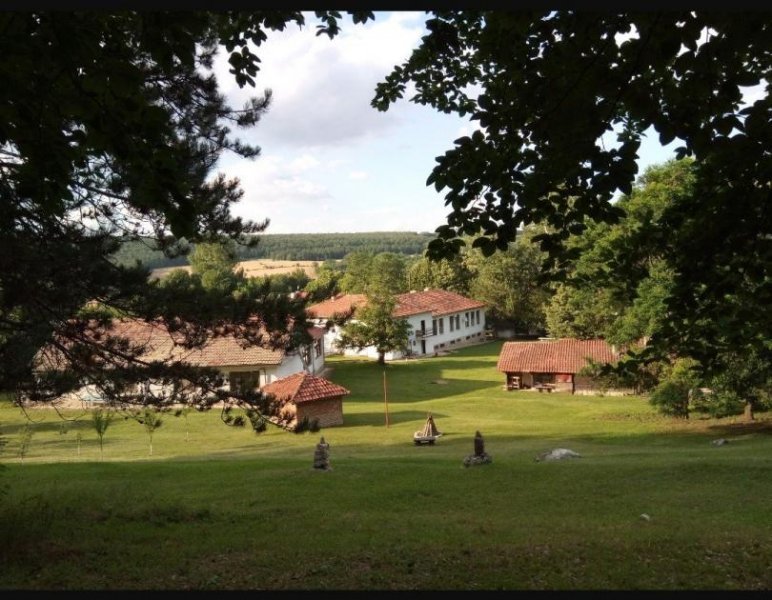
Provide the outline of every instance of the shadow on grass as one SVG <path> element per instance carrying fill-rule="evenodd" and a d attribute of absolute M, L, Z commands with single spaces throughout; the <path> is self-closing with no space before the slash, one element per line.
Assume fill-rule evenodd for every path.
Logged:
<path fill-rule="evenodd" d="M 442 430 L 440 426 L 442 419 L 449 416 L 444 413 L 433 411 L 407 411 L 403 410 L 392 414 L 393 413 L 389 413 L 389 421 L 390 425 L 395 425 L 403 423 L 413 422 L 417 422 L 417 429 L 421 429 L 429 414 L 431 413 L 439 429 Z M 362 412 L 351 415 L 346 415 L 343 427 L 363 427 L 367 426 L 380 428 L 384 426 L 385 418 L 385 409 L 380 411 Z"/>
<path fill-rule="evenodd" d="M 387 385 L 386 396 L 389 403 L 401 404 L 418 402 L 437 399 L 444 399 L 456 396 L 466 395 L 496 385 L 489 381 L 484 380 L 449 378 L 423 379 L 415 381 L 407 380 L 404 377 L 397 381 L 392 381 Z M 352 395 L 357 394 L 357 399 L 364 402 L 375 401 L 383 402 L 384 398 L 383 389 L 379 390 L 377 397 L 371 391 L 363 393 L 359 392 L 352 385 Z"/>

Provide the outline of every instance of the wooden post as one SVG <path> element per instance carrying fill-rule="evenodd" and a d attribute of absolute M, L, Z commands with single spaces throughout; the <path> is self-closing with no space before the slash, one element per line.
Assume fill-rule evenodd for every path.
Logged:
<path fill-rule="evenodd" d="M 389 419 L 388 408 L 387 395 L 386 372 L 384 367 L 383 374 L 383 385 L 384 395 L 385 413 L 385 417 L 386 427 L 389 428 Z"/>

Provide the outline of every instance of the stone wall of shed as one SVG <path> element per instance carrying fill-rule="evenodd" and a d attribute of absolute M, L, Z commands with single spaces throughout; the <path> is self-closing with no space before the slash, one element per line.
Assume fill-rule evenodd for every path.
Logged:
<path fill-rule="evenodd" d="M 303 402 L 297 405 L 297 422 L 301 422 L 306 416 L 310 423 L 317 419 L 320 427 L 324 428 L 343 424 L 342 403 L 342 398 L 316 400 L 311 402 Z"/>

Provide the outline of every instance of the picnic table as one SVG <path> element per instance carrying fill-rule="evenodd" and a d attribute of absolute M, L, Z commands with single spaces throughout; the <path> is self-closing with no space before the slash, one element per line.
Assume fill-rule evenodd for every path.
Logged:
<path fill-rule="evenodd" d="M 546 390 L 547 392 L 551 393 L 555 388 L 554 384 L 537 384 L 534 386 L 539 392 L 540 393 Z"/>

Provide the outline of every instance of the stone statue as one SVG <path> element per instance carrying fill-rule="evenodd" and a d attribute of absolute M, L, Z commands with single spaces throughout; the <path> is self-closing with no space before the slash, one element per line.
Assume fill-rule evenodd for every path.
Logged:
<path fill-rule="evenodd" d="M 482 436 L 479 430 L 475 433 L 474 444 L 474 456 L 482 456 L 485 454 L 484 445 L 484 441 Z"/>
<path fill-rule="evenodd" d="M 484 448 L 484 441 L 482 435 L 478 429 L 474 437 L 474 454 L 466 456 L 463 462 L 463 466 L 466 467 L 490 463 L 492 462 L 492 457 L 488 454 L 486 452 Z"/>
<path fill-rule="evenodd" d="M 313 468 L 321 470 L 330 470 L 331 468 L 329 460 L 329 449 L 330 445 L 325 440 L 323 436 L 322 436 L 315 449 L 314 456 Z"/>

